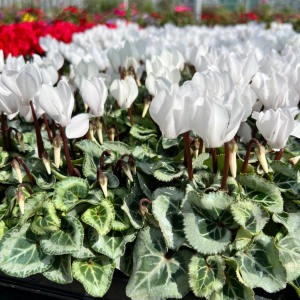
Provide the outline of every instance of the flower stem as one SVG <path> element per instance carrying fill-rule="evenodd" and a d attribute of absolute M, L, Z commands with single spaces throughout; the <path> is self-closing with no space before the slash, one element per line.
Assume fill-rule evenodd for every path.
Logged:
<path fill-rule="evenodd" d="M 75 175 L 79 178 L 81 178 L 81 175 L 78 169 L 76 168 L 73 169 Z"/>
<path fill-rule="evenodd" d="M 250 156 L 252 145 L 253 141 L 254 143 L 255 141 L 256 145 L 259 145 L 259 143 L 257 139 L 253 138 L 252 138 L 249 143 L 248 145 L 246 154 L 242 169 L 241 173 L 244 174 L 246 173 L 247 169 L 248 163 Z"/>
<path fill-rule="evenodd" d="M 184 139 L 185 147 L 186 158 L 187 160 L 188 170 L 189 180 L 192 180 L 193 178 L 193 174 L 192 161 L 190 148 L 189 139 L 189 131 L 182 134 Z"/>
<path fill-rule="evenodd" d="M 44 112 L 43 117 L 46 128 L 49 140 L 52 145 L 53 141 L 53 140 L 51 135 L 49 125 L 45 114 Z"/>
<path fill-rule="evenodd" d="M 103 117 L 101 117 L 101 121 L 104 127 L 106 133 L 108 137 L 109 141 L 112 141 L 108 131 L 108 129 Z"/>
<path fill-rule="evenodd" d="M 228 142 L 224 144 L 225 148 L 225 159 L 223 173 L 222 181 L 221 186 L 221 190 L 226 190 L 226 185 L 228 176 L 229 168 L 229 150 L 230 152 L 229 146 L 229 142 Z"/>
<path fill-rule="evenodd" d="M 13 127 L 9 127 L 7 133 L 7 149 L 8 151 L 12 151 L 11 138 L 11 136 L 10 135 L 12 130 L 16 132 L 15 133 L 16 135 L 19 131 L 15 128 Z"/>
<path fill-rule="evenodd" d="M 111 152 L 112 153 L 110 150 L 104 150 L 101 155 L 100 158 L 100 170 L 102 170 L 104 166 L 104 157 L 107 156 L 107 157 L 111 156 Z"/>
<path fill-rule="evenodd" d="M 32 190 L 25 184 L 23 184 L 23 183 L 19 185 L 19 189 L 23 187 L 27 190 L 30 195 L 33 195 L 34 194 Z"/>
<path fill-rule="evenodd" d="M 216 174 L 218 172 L 218 168 L 217 159 L 216 150 L 215 148 L 211 148 L 212 159 L 213 165 L 213 172 Z"/>
<path fill-rule="evenodd" d="M 114 126 L 116 133 L 116 140 L 119 141 L 119 134 L 118 129 L 116 124 L 115 123 L 111 125 L 111 127 Z"/>
<path fill-rule="evenodd" d="M 149 211 L 145 208 L 143 208 L 143 203 L 146 202 L 152 205 L 152 201 L 146 198 L 144 198 L 140 200 L 139 205 L 139 213 L 143 216 L 146 211 Z"/>
<path fill-rule="evenodd" d="M 34 186 L 35 184 L 32 176 L 28 168 L 23 159 L 19 156 L 15 156 L 14 159 L 15 159 L 21 164 L 22 164 L 23 167 L 29 180 L 30 180 L 30 183 Z"/>
<path fill-rule="evenodd" d="M 56 124 L 55 126 L 55 122 L 52 118 L 51 124 L 52 134 L 53 139 L 56 135 L 56 132 L 55 128 Z"/>
<path fill-rule="evenodd" d="M 200 144 L 199 151 L 199 155 L 202 154 L 203 150 L 203 140 L 204 139 L 200 138 Z"/>
<path fill-rule="evenodd" d="M 60 128 L 63 141 L 65 154 L 67 165 L 70 176 L 74 176 L 74 170 L 73 166 L 71 162 L 68 146 L 68 144 L 64 129 L 63 128 L 60 124 L 58 124 L 59 128 Z"/>
<path fill-rule="evenodd" d="M 8 148 L 6 136 L 7 122 L 7 116 L 3 113 L 2 112 L 1 119 L 1 127 L 2 131 L 3 141 L 4 150 L 9 150 Z"/>
<path fill-rule="evenodd" d="M 131 110 L 132 109 L 128 108 L 128 112 L 130 119 L 131 125 L 134 126 L 133 118 L 132 115 Z"/>
<path fill-rule="evenodd" d="M 71 139 L 69 139 L 71 152 L 72 152 L 72 156 L 73 160 L 76 160 L 76 155 L 73 144 Z"/>
<path fill-rule="evenodd" d="M 42 155 L 44 150 L 44 147 L 41 135 L 41 133 L 39 125 L 35 112 L 32 101 L 30 101 L 30 105 L 34 121 L 34 123 L 36 134 L 37 141 L 38 153 L 39 158 L 42 159 Z"/>
<path fill-rule="evenodd" d="M 280 161 L 282 157 L 284 150 L 284 148 L 281 148 L 283 149 L 279 149 L 281 150 L 277 152 L 274 160 L 276 161 Z"/>

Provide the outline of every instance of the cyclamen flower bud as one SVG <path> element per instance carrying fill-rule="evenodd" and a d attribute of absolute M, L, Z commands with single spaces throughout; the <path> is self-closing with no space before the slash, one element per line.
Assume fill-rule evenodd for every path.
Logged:
<path fill-rule="evenodd" d="M 115 132 L 116 132 L 115 128 L 111 127 L 108 131 L 108 132 L 110 136 L 112 141 L 114 141 L 115 136 Z"/>
<path fill-rule="evenodd" d="M 24 154 L 25 152 L 25 148 L 23 138 L 23 134 L 21 132 L 17 132 L 16 134 L 16 138 L 23 152 Z"/>
<path fill-rule="evenodd" d="M 131 171 L 133 174 L 134 175 L 136 175 L 136 161 L 133 159 L 129 159 L 128 163 Z"/>
<path fill-rule="evenodd" d="M 236 153 L 237 155 L 238 149 L 238 145 L 234 139 L 229 142 L 229 165 L 231 173 L 233 178 L 236 178 L 237 168 Z"/>
<path fill-rule="evenodd" d="M 124 172 L 128 177 L 131 182 L 133 182 L 133 178 L 131 173 L 130 170 L 129 166 L 127 163 L 123 165 L 122 168 Z"/>
<path fill-rule="evenodd" d="M 254 151 L 257 156 L 262 167 L 265 173 L 268 173 L 268 166 L 265 153 L 266 153 L 265 147 L 259 143 L 257 145 L 256 143 L 255 149 Z"/>
<path fill-rule="evenodd" d="M 19 207 L 22 215 L 23 213 L 24 215 L 25 205 L 25 196 L 24 192 L 23 192 L 21 187 L 20 186 L 16 194 L 16 198 L 19 205 Z"/>
<path fill-rule="evenodd" d="M 295 166 L 298 162 L 300 159 L 300 155 L 289 159 L 288 162 L 290 164 Z"/>
<path fill-rule="evenodd" d="M 96 140 L 94 136 L 94 132 L 96 128 L 95 128 L 94 124 L 90 123 L 89 126 L 89 138 L 90 140 L 95 142 Z"/>
<path fill-rule="evenodd" d="M 146 98 L 145 103 L 142 115 L 143 119 L 147 113 L 148 110 L 150 106 L 151 102 L 148 98 L 147 100 Z"/>
<path fill-rule="evenodd" d="M 105 197 L 106 199 L 107 197 L 107 188 L 108 180 L 107 176 L 103 174 L 102 170 L 98 169 L 98 174 L 97 179 L 100 186 L 102 190 Z"/>
<path fill-rule="evenodd" d="M 16 173 L 19 183 L 22 183 L 22 176 L 19 163 L 18 162 L 16 159 L 13 159 L 12 162 L 12 166 Z"/>
<path fill-rule="evenodd" d="M 193 155 L 195 159 L 198 157 L 199 152 L 200 144 L 197 140 L 193 140 L 193 141 L 190 145 L 190 146 L 193 151 Z"/>
<path fill-rule="evenodd" d="M 103 125 L 102 124 L 98 119 L 96 122 L 96 128 L 98 137 L 100 144 L 104 144 L 103 143 L 102 127 Z"/>
<path fill-rule="evenodd" d="M 143 217 L 145 217 L 146 213 L 148 213 L 148 210 L 146 206 L 142 205 L 140 205 L 139 210 L 139 214 Z"/>
<path fill-rule="evenodd" d="M 50 158 L 49 154 L 45 151 L 44 151 L 42 155 L 42 160 L 46 168 L 48 174 L 50 175 L 51 173 Z"/>
<path fill-rule="evenodd" d="M 55 164 L 57 168 L 59 168 L 60 162 L 61 151 L 62 143 L 62 139 L 60 134 L 59 133 L 54 137 L 53 141 L 54 153 Z"/>

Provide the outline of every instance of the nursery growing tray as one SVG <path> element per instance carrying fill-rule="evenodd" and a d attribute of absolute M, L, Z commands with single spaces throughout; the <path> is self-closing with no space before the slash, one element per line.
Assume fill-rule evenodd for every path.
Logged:
<path fill-rule="evenodd" d="M 18 278 L 12 277 L 0 272 L 0 286 L 18 289 L 33 293 L 52 297 L 65 300 L 91 300 L 95 299 L 118 300 L 131 300 L 126 295 L 125 290 L 128 282 L 128 278 L 116 269 L 110 288 L 107 293 L 103 298 L 95 298 L 86 293 L 82 284 L 75 279 L 71 284 L 60 284 L 50 281 L 40 274 L 33 275 L 26 278 Z M 284 299 L 294 300 L 299 299 L 295 291 L 291 286 L 287 285 L 287 289 L 274 294 L 269 294 L 260 289 L 254 289 L 255 293 L 256 293 L 255 300 L 286 300 Z M 193 296 L 195 295 L 191 292 L 182 299 L 185 300 L 195 300 L 200 298 Z"/>

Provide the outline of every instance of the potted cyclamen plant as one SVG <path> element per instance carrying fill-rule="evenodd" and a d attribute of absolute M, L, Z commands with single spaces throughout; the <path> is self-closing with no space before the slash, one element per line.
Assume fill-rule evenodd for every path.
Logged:
<path fill-rule="evenodd" d="M 109 53 L 115 73 L 119 72 L 119 79 L 113 81 L 108 92 L 104 76 L 98 74 L 93 65 L 82 62 L 76 70 L 78 92 L 74 96 L 70 85 L 62 79 L 56 85 L 41 76 L 43 65 L 27 63 L 21 70 L 4 70 L 0 87 L 1 136 L 0 145 L 0 271 L 12 277 L 23 278 L 38 274 L 50 281 L 63 285 L 71 284 L 74 279 L 81 282 L 86 292 L 93 297 L 103 297 L 109 290 L 116 268 L 129 277 L 125 294 L 132 299 L 162 300 L 170 298 L 190 299 L 194 296 L 211 300 L 228 299 L 250 300 L 261 289 L 270 294 L 286 289 L 287 283 L 300 292 L 300 231 L 299 190 L 300 192 L 298 121 L 294 120 L 298 112 L 298 102 L 262 107 L 255 111 L 256 95 L 253 91 L 263 84 L 264 77 L 257 75 L 257 60 L 250 54 L 242 61 L 229 55 L 223 60 L 219 70 L 213 69 L 196 72 L 179 87 L 178 78 L 184 59 L 177 50 L 163 52 L 162 56 L 146 62 L 148 75 L 145 89 L 143 76 L 137 75 L 143 50 L 141 45 L 127 42 L 120 52 L 120 60 L 117 49 Z M 125 288 L 124 283 L 118 280 L 115 289 Z M 163 56 L 168 63 L 163 65 Z"/>

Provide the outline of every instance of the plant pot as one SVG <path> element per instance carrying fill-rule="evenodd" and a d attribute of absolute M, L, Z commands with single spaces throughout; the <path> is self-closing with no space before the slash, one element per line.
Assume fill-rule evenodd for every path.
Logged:
<path fill-rule="evenodd" d="M 0 272 L 0 286 L 5 286 L 10 288 L 14 288 L 52 297 L 67 300 L 82 300 L 96 299 L 117 300 L 124 300 L 131 299 L 127 297 L 125 292 L 128 281 L 128 277 L 116 269 L 115 271 L 111 286 L 106 295 L 102 298 L 95 298 L 86 293 L 82 284 L 75 279 L 71 284 L 60 284 L 50 281 L 42 275 L 40 274 L 33 275 L 26 278 L 18 278 L 12 277 Z M 272 294 L 267 293 L 261 289 L 255 289 L 255 300 L 287 300 L 285 299 L 294 300 L 299 299 L 294 289 L 289 284 L 287 288 L 279 292 Z M 191 292 L 182 299 L 185 300 L 194 300 L 199 299 Z"/>

